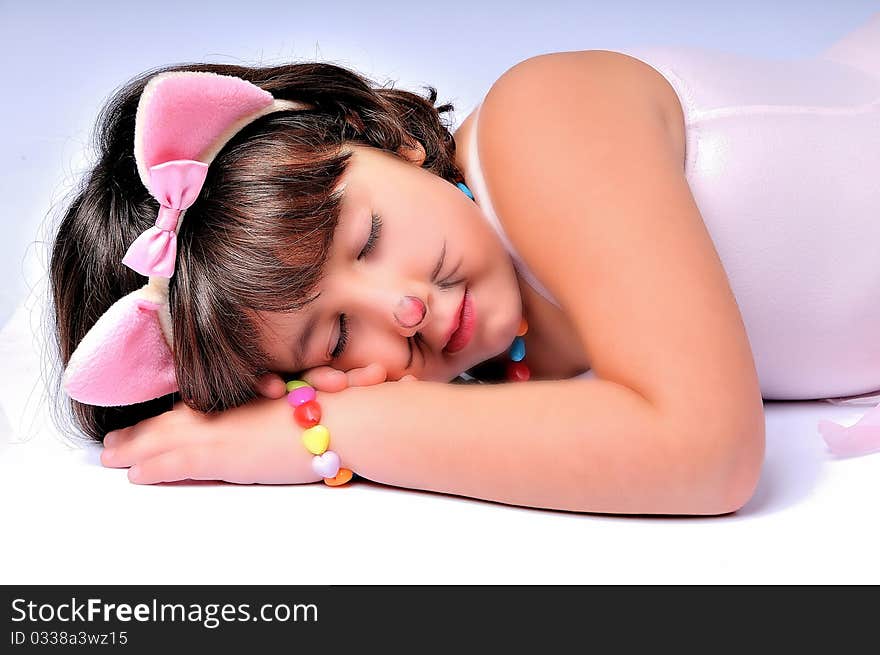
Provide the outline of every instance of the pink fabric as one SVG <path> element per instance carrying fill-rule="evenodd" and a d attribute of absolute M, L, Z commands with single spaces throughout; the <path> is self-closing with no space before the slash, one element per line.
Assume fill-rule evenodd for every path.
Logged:
<path fill-rule="evenodd" d="M 116 406 L 132 404 L 163 396 L 178 390 L 172 354 L 162 333 L 157 314 L 160 305 L 141 297 L 142 290 L 138 289 L 119 300 L 104 313 L 86 335 L 73 354 L 65 371 L 63 383 L 69 396 L 81 402 L 98 406 Z"/>
<path fill-rule="evenodd" d="M 238 128 L 274 102 L 273 95 L 240 78 L 201 71 L 159 73 L 147 83 L 140 100 L 136 118 L 135 155 L 140 173 L 149 177 L 142 181 L 161 205 L 157 223 L 139 236 L 126 253 L 122 263 L 146 276 L 160 276 L 169 278 L 173 275 L 176 256 L 176 229 L 180 212 L 191 206 L 198 196 L 207 174 L 208 165 L 218 149 Z"/>
<path fill-rule="evenodd" d="M 145 276 L 159 276 L 169 278 L 174 275 L 176 256 L 176 229 L 179 216 L 195 202 L 201 190 L 207 175 L 208 165 L 201 162 L 190 160 L 177 160 L 150 167 L 151 192 L 160 204 L 160 210 L 155 225 L 146 230 L 132 243 L 123 259 L 122 263 Z"/>
<path fill-rule="evenodd" d="M 880 450 L 880 405 L 877 405 L 866 412 L 854 425 L 846 427 L 825 419 L 819 421 L 818 426 L 819 431 L 828 446 L 833 453 L 843 456 L 857 456 Z"/>
<path fill-rule="evenodd" d="M 144 90 L 145 107 L 139 107 L 138 118 L 141 122 L 142 134 L 142 152 L 135 153 L 146 169 L 173 160 L 202 160 L 217 142 L 239 121 L 272 104 L 274 99 L 270 93 L 240 78 L 204 72 L 177 72 L 157 75 Z"/>

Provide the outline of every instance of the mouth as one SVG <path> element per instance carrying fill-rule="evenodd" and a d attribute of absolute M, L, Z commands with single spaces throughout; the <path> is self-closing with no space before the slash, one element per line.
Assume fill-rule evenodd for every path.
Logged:
<path fill-rule="evenodd" d="M 474 331 L 475 321 L 472 298 L 467 286 L 458 311 L 443 350 L 444 354 L 453 354 L 463 349 L 469 342 Z"/>

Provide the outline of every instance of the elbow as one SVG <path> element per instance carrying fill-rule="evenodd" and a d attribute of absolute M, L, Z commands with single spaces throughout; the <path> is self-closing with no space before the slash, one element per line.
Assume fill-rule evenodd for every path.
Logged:
<path fill-rule="evenodd" d="M 760 479 L 765 453 L 765 425 L 763 412 L 758 416 L 734 430 L 728 430 L 716 438 L 708 439 L 705 433 L 689 441 L 691 455 L 697 455 L 688 458 L 692 466 L 692 479 L 698 483 L 690 490 L 694 511 L 689 513 L 704 515 L 721 515 L 733 513 L 743 508 L 754 495 Z M 706 448 L 695 447 L 695 442 L 710 446 Z"/>
<path fill-rule="evenodd" d="M 710 514 L 730 514 L 743 508 L 754 495 L 761 477 L 761 470 L 764 463 L 765 435 L 764 415 L 762 411 L 760 416 L 751 421 L 742 429 L 717 442 L 722 445 L 715 452 L 714 465 L 707 468 L 715 473 L 712 476 L 714 484 L 710 484 L 713 500 L 711 506 L 707 508 Z"/>

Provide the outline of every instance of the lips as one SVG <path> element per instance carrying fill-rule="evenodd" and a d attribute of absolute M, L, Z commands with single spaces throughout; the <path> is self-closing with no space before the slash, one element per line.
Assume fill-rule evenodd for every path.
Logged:
<path fill-rule="evenodd" d="M 452 323 L 447 332 L 443 344 L 443 350 L 447 347 L 452 336 L 459 327 L 467 293 L 467 288 L 465 288 L 465 292 L 462 297 L 460 304 L 453 318 Z"/>
<path fill-rule="evenodd" d="M 459 315 L 459 324 L 453 332 L 443 350 L 445 354 L 454 354 L 464 349 L 470 341 L 474 333 L 475 327 L 475 309 L 473 303 L 473 299 L 466 286 Z"/>

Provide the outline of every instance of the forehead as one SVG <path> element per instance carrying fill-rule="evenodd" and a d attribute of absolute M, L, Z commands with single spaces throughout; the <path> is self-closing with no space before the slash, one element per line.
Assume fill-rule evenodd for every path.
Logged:
<path fill-rule="evenodd" d="M 350 144 L 344 147 L 343 152 L 350 152 L 351 156 L 347 163 L 346 170 L 342 177 L 344 182 L 351 180 L 357 186 L 366 182 L 374 183 L 383 179 L 388 175 L 404 172 L 408 170 L 407 162 L 401 157 L 391 152 L 373 147 L 355 144 Z"/>

